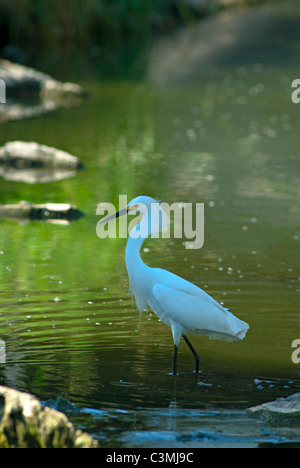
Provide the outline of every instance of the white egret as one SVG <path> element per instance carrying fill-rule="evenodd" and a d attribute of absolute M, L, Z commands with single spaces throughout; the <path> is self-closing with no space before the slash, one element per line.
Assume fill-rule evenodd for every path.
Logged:
<path fill-rule="evenodd" d="M 140 250 L 145 238 L 152 234 L 157 234 L 165 223 L 164 212 L 160 209 L 157 201 L 150 197 L 140 196 L 133 199 L 126 208 L 102 220 L 101 223 L 126 214 L 131 211 L 138 212 L 142 215 L 140 222 L 132 229 L 128 238 L 126 249 L 126 265 L 129 278 L 130 288 L 135 298 L 137 306 L 140 312 L 149 307 L 153 310 L 160 320 L 171 328 L 174 342 L 173 376 L 177 374 L 177 354 L 181 335 L 194 355 L 196 366 L 196 373 L 199 373 L 199 356 L 186 335 L 191 334 L 207 335 L 211 338 L 221 338 L 229 341 L 242 340 L 246 335 L 249 325 L 236 317 L 200 288 L 184 279 L 168 271 L 158 268 L 148 267 L 141 259 Z M 162 218 L 151 216 L 154 212 L 153 208 L 159 210 L 162 214 Z"/>

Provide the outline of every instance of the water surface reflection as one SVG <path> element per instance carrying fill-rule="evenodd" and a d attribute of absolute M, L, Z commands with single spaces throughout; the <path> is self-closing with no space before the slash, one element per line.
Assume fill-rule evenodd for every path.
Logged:
<path fill-rule="evenodd" d="M 47 184 L 47 190 L 40 183 L 30 187 L 4 180 L 0 189 L 2 203 L 12 203 L 24 199 L 39 203 L 67 201 L 82 208 L 87 216 L 68 226 L 34 224 L 19 225 L 0 219 L 0 310 L 1 338 L 6 341 L 7 363 L 0 368 L 0 382 L 35 394 L 44 401 L 62 396 L 81 408 L 90 408 L 90 414 L 79 412 L 82 425 L 98 434 L 104 446 L 118 442 L 128 446 L 134 430 L 136 445 L 159 443 L 155 437 L 146 442 L 140 430 L 162 431 L 160 442 L 171 433 L 174 445 L 184 443 L 184 426 L 190 435 L 187 443 L 199 443 L 201 430 L 192 429 L 189 410 L 195 411 L 195 425 L 204 418 L 206 429 L 213 426 L 207 412 L 241 410 L 255 404 L 299 391 L 299 369 L 291 360 L 291 342 L 299 336 L 299 152 L 297 132 L 297 109 L 286 97 L 286 83 L 281 81 L 282 74 L 249 68 L 242 79 L 235 69 L 215 77 L 213 93 L 206 77 L 195 86 L 173 86 L 167 89 L 151 88 L 138 84 L 88 84 L 93 98 L 80 108 L 62 109 L 42 119 L 7 124 L 5 139 L 25 138 L 34 141 L 37 131 L 45 144 L 64 148 L 79 157 L 86 166 L 75 178 Z M 130 199 L 139 194 L 146 194 L 170 202 L 203 202 L 205 206 L 205 245 L 198 251 L 186 250 L 179 239 L 147 240 L 142 256 L 147 264 L 165 268 L 198 284 L 251 326 L 246 339 L 239 343 L 224 343 L 196 337 L 191 338 L 201 357 L 199 381 L 194 374 L 192 358 L 182 342 L 179 353 L 179 375 L 175 382 L 169 374 L 172 367 L 173 344 L 170 331 L 153 314 L 143 315 L 141 321 L 128 293 L 128 283 L 124 260 L 125 239 L 99 239 L 96 235 L 96 206 L 101 201 L 118 202 L 118 196 L 123 193 Z M 181 428 L 166 427 L 165 413 L 170 407 L 177 410 L 169 416 Z M 231 416 L 221 413 L 220 425 Z"/>

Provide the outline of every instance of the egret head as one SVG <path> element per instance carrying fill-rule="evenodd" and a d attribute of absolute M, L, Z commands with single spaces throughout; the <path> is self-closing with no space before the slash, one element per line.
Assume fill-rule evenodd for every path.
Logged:
<path fill-rule="evenodd" d="M 138 235 L 144 238 L 148 237 L 150 234 L 155 236 L 159 234 L 159 232 L 168 227 L 168 220 L 167 216 L 165 212 L 158 201 L 151 197 L 147 196 L 138 196 L 129 202 L 127 208 L 128 213 L 135 213 L 140 214 L 140 221 L 132 230 L 130 235 L 133 237 Z"/>

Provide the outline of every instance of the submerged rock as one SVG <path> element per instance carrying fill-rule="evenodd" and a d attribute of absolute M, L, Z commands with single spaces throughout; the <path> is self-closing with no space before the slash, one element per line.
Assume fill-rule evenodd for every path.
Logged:
<path fill-rule="evenodd" d="M 295 393 L 286 398 L 279 398 L 271 402 L 267 402 L 257 406 L 248 409 L 249 414 L 261 417 L 266 420 L 271 422 L 274 421 L 285 421 L 300 422 L 300 393 Z"/>
<path fill-rule="evenodd" d="M 90 436 L 80 430 L 75 430 L 73 425 L 64 414 L 56 410 L 45 407 L 32 395 L 14 390 L 7 387 L 0 386 L 0 448 L 98 448 L 98 442 Z"/>
<path fill-rule="evenodd" d="M 20 169 L 15 169 L 14 167 L 6 166 L 0 166 L 0 177 L 8 181 L 21 182 L 29 184 L 42 183 L 46 183 L 51 182 L 58 181 L 72 177 L 76 176 L 76 170 L 61 168 L 54 168 L 50 169 L 46 168 Z"/>
<path fill-rule="evenodd" d="M 85 215 L 74 206 L 69 204 L 57 203 L 37 204 L 33 204 L 23 201 L 17 204 L 0 205 L 0 218 L 10 219 L 19 221 L 23 223 L 26 222 L 37 220 L 43 221 L 54 224 L 69 224 L 69 222 L 73 221 Z"/>

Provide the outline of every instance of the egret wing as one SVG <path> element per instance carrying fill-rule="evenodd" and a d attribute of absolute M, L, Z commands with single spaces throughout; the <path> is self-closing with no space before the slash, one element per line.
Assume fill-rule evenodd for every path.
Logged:
<path fill-rule="evenodd" d="M 156 268 L 155 274 L 157 279 L 157 283 L 164 285 L 172 289 L 180 291 L 189 295 L 195 296 L 212 304 L 217 308 L 224 312 L 228 310 L 224 308 L 220 304 L 207 293 L 203 290 L 194 284 L 168 271 L 161 269 Z"/>

